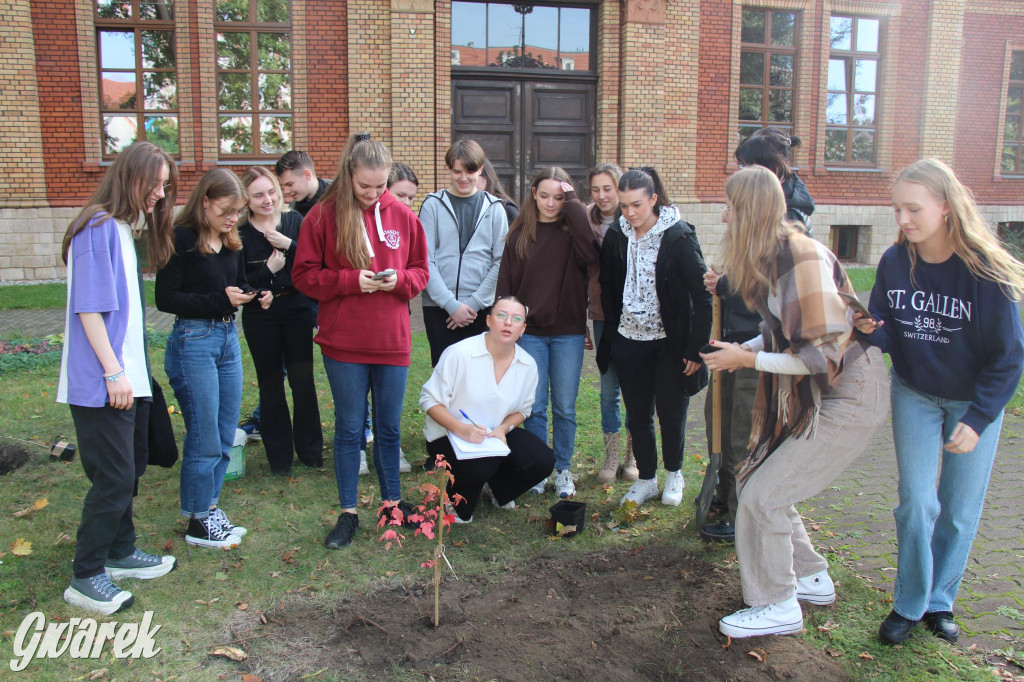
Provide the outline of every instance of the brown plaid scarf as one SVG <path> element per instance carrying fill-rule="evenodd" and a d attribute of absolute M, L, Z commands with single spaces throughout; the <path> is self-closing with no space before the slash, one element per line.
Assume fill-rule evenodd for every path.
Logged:
<path fill-rule="evenodd" d="M 797 355 L 810 370 L 811 375 L 789 375 L 760 372 L 753 413 L 749 458 L 738 468 L 737 481 L 744 481 L 788 437 L 813 437 L 817 423 L 822 391 L 829 392 L 838 384 L 843 372 L 844 362 L 853 360 L 865 352 L 867 346 L 854 335 L 846 305 L 837 291 L 854 292 L 846 273 L 834 255 L 823 245 L 811 238 L 794 232 L 782 243 L 773 272 L 774 291 L 780 300 L 781 319 L 776 318 L 768 309 L 767 300 L 761 302 L 757 308 L 763 319 L 762 336 L 765 351 Z"/>

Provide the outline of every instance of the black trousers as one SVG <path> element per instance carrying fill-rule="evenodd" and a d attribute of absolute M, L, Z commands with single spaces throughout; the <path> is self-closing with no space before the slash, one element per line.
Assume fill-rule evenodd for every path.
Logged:
<path fill-rule="evenodd" d="M 554 468 L 554 457 L 552 449 L 535 436 L 522 428 L 515 428 L 506 437 L 510 452 L 507 456 L 458 460 L 448 438 L 444 437 L 426 443 L 426 449 L 431 458 L 442 453 L 450 465 L 454 481 L 448 485 L 448 496 L 461 495 L 464 500 L 454 507 L 460 518 L 470 519 L 479 500 L 484 483 L 489 483 L 492 492 L 499 503 L 504 504 L 514 500 L 535 485 L 549 476 Z"/>
<path fill-rule="evenodd" d="M 664 466 L 669 472 L 681 469 L 684 444 L 684 430 L 689 399 L 684 390 L 684 358 L 670 351 L 667 340 L 635 341 L 616 335 L 611 346 L 611 357 L 616 369 L 627 413 L 627 425 L 630 433 L 640 478 L 654 479 L 657 468 L 657 457 L 653 416 L 656 408 L 661 431 Z"/>
<path fill-rule="evenodd" d="M 425 329 L 431 353 L 431 366 L 436 366 L 444 350 L 457 342 L 487 331 L 486 320 L 487 309 L 479 311 L 475 320 L 467 326 L 454 329 L 448 329 L 446 321 L 449 315 L 443 308 L 436 306 L 423 306 L 423 316 Z"/>
<path fill-rule="evenodd" d="M 70 405 L 78 442 L 79 454 L 85 473 L 92 485 L 84 500 L 72 572 L 76 578 L 90 578 L 103 572 L 107 559 L 118 559 L 131 555 L 135 549 L 136 534 L 132 518 L 134 497 L 138 479 L 145 470 L 148 457 L 148 430 L 151 402 L 137 399 L 130 410 L 118 410 L 108 406 L 98 408 Z"/>
<path fill-rule="evenodd" d="M 272 471 L 283 473 L 289 470 L 293 461 L 293 451 L 301 461 L 311 466 L 322 466 L 323 439 L 318 404 L 313 376 L 313 344 L 309 301 L 303 296 L 294 294 L 276 298 L 269 310 L 244 309 L 242 319 L 245 336 L 256 371 L 260 397 L 260 430 L 268 461 Z M 284 387 L 285 369 L 292 395 L 294 415 L 290 416 Z"/>

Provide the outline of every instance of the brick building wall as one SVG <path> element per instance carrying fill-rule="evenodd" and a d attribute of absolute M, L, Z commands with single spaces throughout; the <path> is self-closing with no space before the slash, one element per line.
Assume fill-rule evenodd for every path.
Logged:
<path fill-rule="evenodd" d="M 816 237 L 828 243 L 832 225 L 858 226 L 857 259 L 873 263 L 897 233 L 887 197 L 897 171 L 924 154 L 949 160 L 975 192 L 984 215 L 993 222 L 1024 220 L 1024 178 L 999 171 L 1010 54 L 1024 48 L 1024 5 L 1016 0 L 631 0 L 596 0 L 596 49 L 588 55 L 597 68 L 596 159 L 624 165 L 653 164 L 662 170 L 670 195 L 698 230 L 710 260 L 718 256 L 724 180 L 736 168 L 731 156 L 736 142 L 743 9 L 798 11 L 794 131 L 804 142 L 793 158 L 818 205 L 813 222 Z M 421 178 L 421 196 L 448 182 L 442 158 L 451 136 L 451 3 L 446 0 L 293 0 L 291 19 L 294 146 L 311 152 L 321 177 L 334 177 L 340 152 L 350 131 L 366 129 L 390 145 L 396 158 L 410 164 Z M 94 0 L 0 0 L 0 95 L 19 106 L 5 106 L 0 131 L 7 187 L 0 189 L 0 279 L 33 279 L 58 276 L 63 272 L 57 253 L 63 230 L 106 170 L 101 154 Z M 834 14 L 879 18 L 882 22 L 877 116 L 877 163 L 869 168 L 846 168 L 825 162 L 825 125 L 830 19 Z M 181 184 L 178 195 L 184 198 L 204 171 L 224 163 L 239 171 L 251 162 L 220 158 L 215 29 L 216 0 L 175 3 Z"/>

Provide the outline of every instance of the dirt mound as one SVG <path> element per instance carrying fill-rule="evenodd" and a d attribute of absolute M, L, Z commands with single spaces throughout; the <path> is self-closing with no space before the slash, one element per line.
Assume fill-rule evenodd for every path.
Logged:
<path fill-rule="evenodd" d="M 798 637 L 769 637 L 728 642 L 717 630 L 717 618 L 740 606 L 738 577 L 724 569 L 660 546 L 602 552 L 570 560 L 548 557 L 509 567 L 502 577 L 447 579 L 442 586 L 441 626 L 432 628 L 432 601 L 424 584 L 390 585 L 368 595 L 325 605 L 312 599 L 295 599 L 274 614 L 266 626 L 250 620 L 231 629 L 237 638 L 257 632 L 246 666 L 265 680 L 293 679 L 325 668 L 341 679 L 390 680 L 410 674 L 418 679 L 535 681 L 540 680 L 840 680 L 844 674 L 833 660 Z"/>
<path fill-rule="evenodd" d="M 18 469 L 28 462 L 32 455 L 24 446 L 14 443 L 0 442 L 0 476 L 5 475 Z"/>

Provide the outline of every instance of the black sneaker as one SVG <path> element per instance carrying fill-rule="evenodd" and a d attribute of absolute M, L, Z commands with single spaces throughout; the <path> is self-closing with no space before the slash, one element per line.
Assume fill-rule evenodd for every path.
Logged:
<path fill-rule="evenodd" d="M 212 521 L 220 525 L 224 532 L 236 536 L 241 537 L 247 534 L 247 528 L 232 524 L 229 520 L 227 516 L 221 508 L 216 507 L 210 511 L 210 517 Z"/>
<path fill-rule="evenodd" d="M 393 518 L 394 514 L 393 510 L 396 508 L 402 513 L 403 517 L 401 525 L 408 528 L 417 528 L 419 524 L 410 520 L 411 515 L 419 513 L 419 511 L 407 502 L 401 500 L 395 505 L 386 507 L 381 510 L 378 516 L 378 520 L 386 514 Z M 386 525 L 399 525 L 390 523 Z"/>
<path fill-rule="evenodd" d="M 247 415 L 239 422 L 238 427 L 246 433 L 248 442 L 257 442 L 262 440 L 259 425 L 259 420 L 251 415 Z"/>
<path fill-rule="evenodd" d="M 174 570 L 176 566 L 176 561 L 174 557 L 169 555 L 161 556 L 146 553 L 136 548 L 131 555 L 118 559 L 108 559 L 105 565 L 105 571 L 109 578 L 113 580 L 127 578 L 134 578 L 146 580 L 160 577 Z"/>
<path fill-rule="evenodd" d="M 109 615 L 130 607 L 134 602 L 134 596 L 129 592 L 121 589 L 110 581 L 105 572 L 89 578 L 72 578 L 70 586 L 64 591 L 63 598 L 68 604 L 92 612 Z"/>
<path fill-rule="evenodd" d="M 330 549 L 338 549 L 346 546 L 350 544 L 359 526 L 359 522 L 358 515 L 354 513 L 344 512 L 340 514 L 334 529 L 327 534 L 324 543 L 324 547 Z"/>
<path fill-rule="evenodd" d="M 217 519 L 212 514 L 204 519 L 190 518 L 185 538 L 187 544 L 202 547 L 217 547 L 226 550 L 236 547 L 241 543 L 241 537 L 225 530 Z"/>

